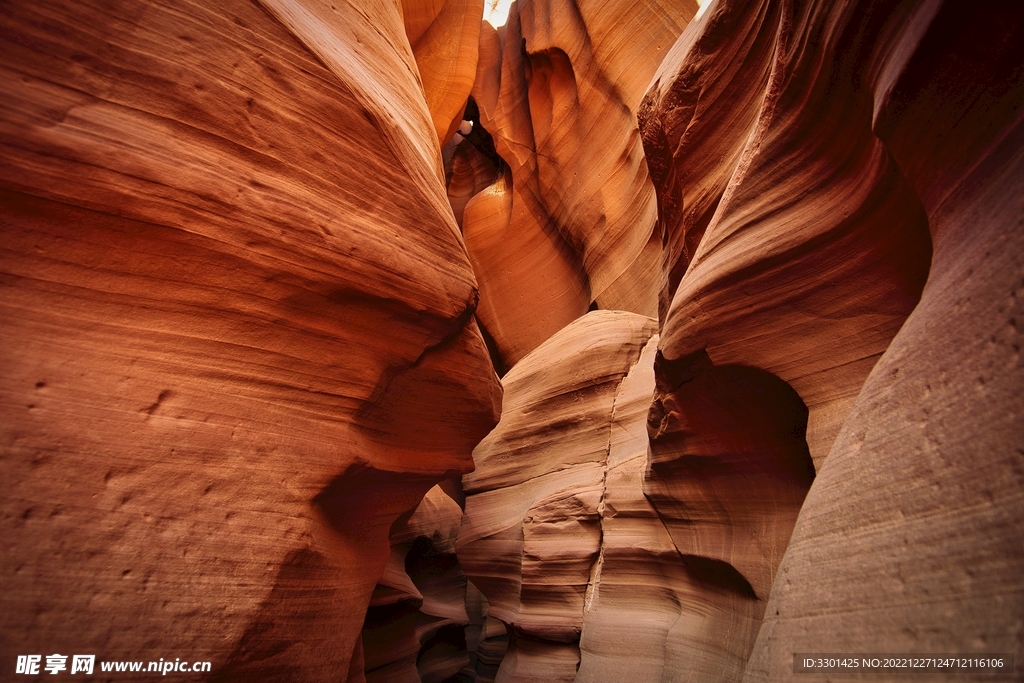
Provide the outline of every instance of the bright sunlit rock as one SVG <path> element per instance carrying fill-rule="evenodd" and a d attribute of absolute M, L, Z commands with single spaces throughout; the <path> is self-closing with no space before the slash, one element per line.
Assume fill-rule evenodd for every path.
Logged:
<path fill-rule="evenodd" d="M 507 20 L 511 5 L 514 0 L 485 0 L 484 19 L 486 21 L 496 28 L 503 26 Z"/>

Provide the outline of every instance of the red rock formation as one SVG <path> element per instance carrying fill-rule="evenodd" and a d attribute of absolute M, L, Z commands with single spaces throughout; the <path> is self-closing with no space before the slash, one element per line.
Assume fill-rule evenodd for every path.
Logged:
<path fill-rule="evenodd" d="M 476 76 L 479 43 L 484 0 L 403 0 L 402 5 L 405 30 L 414 53 L 427 102 L 437 135 L 439 144 L 445 144 L 461 123 L 463 110 Z"/>
<path fill-rule="evenodd" d="M 391 534 L 391 556 L 372 597 L 362 635 L 367 683 L 383 683 L 387 681 L 420 681 L 427 682 L 448 680 L 470 664 L 466 640 L 467 614 L 467 583 L 455 556 L 455 544 L 462 518 L 462 509 L 439 485 L 430 490 L 410 517 L 397 523 Z"/>
<path fill-rule="evenodd" d="M 696 10 L 695 3 L 554 2 L 525 0 L 514 5 L 507 24 L 497 32 L 486 24 L 481 35 L 480 60 L 473 96 L 497 152 L 510 169 L 511 174 L 474 202 L 473 220 L 463 220 L 467 243 L 481 287 L 480 321 L 494 339 L 503 362 L 510 366 L 562 327 L 583 314 L 594 300 L 599 306 L 655 314 L 654 287 L 657 258 L 656 242 L 649 249 L 655 218 L 654 194 L 648 178 L 634 113 L 660 60 Z"/>
<path fill-rule="evenodd" d="M 1024 568 L 1020 523 L 1024 516 L 1024 420 L 1024 372 L 1021 367 L 1020 320 L 1024 319 L 1024 204 L 1020 191 L 1024 176 L 1024 73 L 1024 12 L 994 2 L 963 11 L 952 3 L 916 3 L 901 7 L 886 22 L 885 40 L 871 41 L 874 128 L 926 209 L 934 246 L 931 271 L 920 302 L 868 378 L 806 502 L 787 552 L 745 681 L 800 679 L 792 673 L 792 653 L 812 647 L 818 650 L 1013 653 L 1019 662 L 1024 646 L 1022 577 Z M 833 558 L 825 569 L 820 558 Z"/>
<path fill-rule="evenodd" d="M 398 10 L 393 3 L 326 4 L 269 1 L 268 8 L 230 0 L 213 6 L 166 3 L 9 3 L 4 7 L 0 121 L 3 275 L 2 473 L 4 526 L 2 635 L 5 668 L 17 654 L 95 652 L 102 659 L 155 659 L 169 655 L 210 660 L 224 680 L 362 680 L 360 630 L 370 595 L 388 556 L 388 529 L 436 480 L 471 468 L 470 450 L 496 421 L 500 391 L 474 320 L 475 280 L 444 193 L 437 141 Z"/>
<path fill-rule="evenodd" d="M 458 543 L 458 557 L 467 576 L 487 596 L 489 615 L 507 624 L 512 640 L 497 680 L 573 681 L 580 664 L 580 635 L 600 562 L 605 479 L 610 467 L 610 449 L 614 436 L 614 411 L 631 368 L 636 365 L 654 330 L 653 320 L 631 313 L 596 311 L 566 327 L 517 364 L 503 379 L 505 397 L 500 425 L 473 451 L 477 470 L 462 480 L 467 494 L 466 511 Z M 640 400 L 646 406 L 650 388 Z M 642 425 L 643 412 L 633 416 Z"/>
<path fill-rule="evenodd" d="M 792 676 L 793 652 L 850 652 L 1015 650 L 1014 621 L 981 617 L 1013 594 L 1007 577 L 1019 575 L 1022 559 L 1001 519 L 1022 517 L 1020 498 L 1012 494 L 995 503 L 997 453 L 1010 447 L 1022 376 L 1002 374 L 1003 388 L 987 388 L 977 409 L 962 387 L 948 389 L 932 409 L 946 417 L 941 432 L 978 429 L 954 425 L 974 411 L 990 419 L 991 468 L 974 475 L 943 473 L 966 493 L 937 505 L 959 523 L 924 531 L 933 495 L 903 496 L 928 484 L 935 462 L 978 462 L 958 436 L 946 450 L 939 440 L 906 433 L 907 397 L 897 387 L 928 386 L 943 353 L 927 350 L 932 343 L 963 363 L 974 354 L 953 339 L 982 340 L 992 331 L 990 359 L 1009 357 L 995 334 L 1012 315 L 1005 310 L 961 318 L 950 334 L 936 326 L 939 309 L 948 327 L 954 281 L 973 269 L 966 263 L 1020 237 L 1019 208 L 995 214 L 972 254 L 960 243 L 942 260 L 943 231 L 966 230 L 959 222 L 988 210 L 984 198 L 937 206 L 1015 125 L 1021 89 L 1020 53 L 995 50 L 986 66 L 965 57 L 987 23 L 979 18 L 963 27 L 952 6 L 863 3 L 809 5 L 722 1 L 687 29 L 663 66 L 639 114 L 659 200 L 666 255 L 658 387 L 651 415 L 651 471 L 645 489 L 669 526 L 677 546 L 730 562 L 762 601 L 766 598 L 809 479 L 799 457 L 805 404 L 807 444 L 817 466 L 835 473 L 814 484 L 774 590 L 748 679 L 778 680 Z M 917 636 L 922 622 L 934 624 L 941 610 L 912 606 L 934 592 L 929 580 L 908 588 L 904 575 L 930 566 L 940 585 L 956 584 L 936 538 L 955 538 L 962 529 L 988 529 L 991 546 L 963 543 L 960 558 L 991 554 L 982 591 L 994 591 L 991 606 L 978 608 L 951 588 L 942 608 L 964 617 L 935 636 Z M 737 623 L 718 680 L 739 678 L 765 604 L 746 616 L 718 607 L 719 618 Z M 1020 272 L 1019 256 L 1006 256 L 1001 264 L 987 262 L 973 301 L 1003 300 Z M 1005 188 L 1021 179 L 1002 158 L 971 180 Z M 999 45 L 1018 45 L 1019 17 L 994 30 Z M 977 95 L 945 103 L 960 81 L 972 84 Z M 988 514 L 966 512 L 985 491 L 995 508 Z M 905 326 L 891 348 L 889 343 L 910 312 L 928 322 Z M 927 289 L 924 285 L 934 239 L 936 252 Z M 866 416 L 849 412 L 857 399 Z M 921 546 L 905 547 L 919 533 Z"/>
<path fill-rule="evenodd" d="M 480 23 L 483 0 L 268 0 L 195 5 L 45 1 L 4 5 L 0 62 L 0 279 L 0 471 L 3 477 L 0 629 L 4 662 L 29 652 L 96 652 L 102 660 L 185 656 L 213 662 L 215 680 L 485 681 L 769 681 L 794 679 L 794 652 L 1022 652 L 1024 388 L 1019 334 L 1024 286 L 1024 11 L 1000 3 L 714 0 L 694 19 L 695 3 L 519 0 L 503 29 Z"/>
<path fill-rule="evenodd" d="M 871 132 L 872 98 L 860 84 L 863 67 L 858 37 L 828 23 L 819 9 L 806 8 L 807 17 L 788 17 L 786 4 L 720 2 L 685 33 L 666 62 L 645 105 L 644 138 L 655 141 L 651 153 L 674 170 L 660 172 L 663 229 L 667 231 L 669 286 L 685 270 L 662 321 L 662 351 L 667 359 L 678 359 L 705 349 L 715 365 L 737 363 L 766 370 L 792 385 L 808 408 L 807 441 L 816 463 L 822 462 L 866 376 L 917 301 L 929 266 L 930 244 L 922 206 L 883 145 Z M 821 46 L 812 53 L 799 47 L 813 41 Z M 838 17 L 856 9 L 835 9 Z M 675 150 L 669 162 L 664 150 Z"/>

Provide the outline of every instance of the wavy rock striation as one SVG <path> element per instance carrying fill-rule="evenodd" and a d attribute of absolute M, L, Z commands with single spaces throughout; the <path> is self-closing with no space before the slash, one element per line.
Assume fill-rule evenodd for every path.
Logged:
<path fill-rule="evenodd" d="M 214 662 L 217 680 L 362 680 L 362 617 L 387 558 L 389 526 L 438 480 L 471 469 L 470 451 L 496 422 L 501 391 L 473 317 L 477 299 L 474 276 L 445 196 L 437 142 L 399 10 L 393 3 L 338 4 L 268 0 L 266 7 L 229 0 L 215 6 L 154 3 L 55 2 L 7 4 L 4 9 L 0 123 L 3 274 L 2 476 L 9 490 L 3 499 L 3 654 L 95 651 L 101 658 L 154 659 L 171 653 Z"/>
<path fill-rule="evenodd" d="M 480 323 L 493 338 L 503 363 L 509 367 L 561 328 L 587 311 L 591 304 L 654 315 L 656 308 L 651 283 L 657 277 L 657 244 L 651 243 L 656 211 L 654 192 L 649 180 L 634 114 L 649 80 L 667 50 L 696 11 L 696 4 L 647 1 L 640 3 L 525 1 L 514 4 L 507 24 L 497 31 L 486 24 L 482 30 L 478 71 L 472 95 L 496 151 L 509 170 L 488 190 L 469 201 L 462 224 L 481 290 Z"/>
<path fill-rule="evenodd" d="M 1024 600 L 1019 577 L 1024 571 L 1019 522 L 1024 518 L 1024 373 L 1021 362 L 1020 321 L 1024 315 L 1024 207 L 1019 190 L 1024 176 L 1024 49 L 1024 12 L 988 5 L 966 15 L 951 3 L 920 3 L 898 8 L 891 26 L 873 46 L 874 131 L 884 142 L 926 210 L 934 247 L 931 271 L 919 303 L 868 378 L 807 499 L 782 566 L 745 680 L 793 680 L 791 653 L 808 648 L 872 651 L 1022 653 Z M 821 558 L 829 558 L 827 577 Z"/>
<path fill-rule="evenodd" d="M 683 552 L 687 545 L 736 568 L 760 603 L 749 615 L 720 610 L 720 618 L 734 623 L 720 667 L 693 678 L 768 680 L 793 679 L 793 652 L 977 651 L 997 642 L 1005 653 L 1019 648 L 1019 619 L 985 619 L 983 612 L 1021 599 L 1007 577 L 1018 574 L 1023 559 L 1008 535 L 1007 518 L 1022 518 L 1021 500 L 994 473 L 1014 471 L 1012 446 L 1022 375 L 991 370 L 1016 358 L 1005 326 L 1012 316 L 1014 286 L 1020 259 L 1001 247 L 1020 235 L 1019 210 L 995 204 L 993 197 L 1015 180 L 1017 114 L 1022 87 L 1018 50 L 995 51 L 986 64 L 966 56 L 982 35 L 995 35 L 998 45 L 1015 45 L 1021 18 L 981 11 L 967 23 L 949 3 L 843 3 L 828 5 L 720 1 L 686 29 L 662 67 L 638 115 L 658 197 L 665 262 L 656 393 L 650 416 L 651 458 L 645 489 Z M 992 539 L 978 568 L 986 578 L 966 585 L 991 596 L 972 603 L 941 547 L 959 547 L 963 564 L 980 549 L 977 544 L 952 541 L 969 530 Z M 929 397 L 938 385 L 945 389 L 910 428 L 909 395 Z M 961 363 L 985 390 L 974 400 L 963 381 L 946 380 Z M 978 269 L 977 292 L 952 294 Z M 954 236 L 979 221 L 971 248 Z M 942 614 L 956 615 L 955 622 L 924 635 Z M 963 97 L 952 97 L 957 82 L 971 84 Z M 987 443 L 991 454 L 983 456 L 968 443 Z M 979 496 L 990 502 L 990 511 L 974 511 Z M 781 560 L 795 523 L 794 544 Z M 959 316 L 969 300 L 973 314 Z"/>
<path fill-rule="evenodd" d="M 792 668 L 795 652 L 1004 652 L 1023 658 L 1024 385 L 1019 322 L 1024 316 L 1024 11 L 1004 2 L 713 0 L 698 11 L 694 1 L 519 0 L 502 29 L 480 22 L 484 0 L 234 0 L 205 4 L 18 1 L 4 5 L 0 62 L 0 327 L 1 639 L 5 662 L 29 652 L 96 652 L 101 660 L 179 656 L 213 662 L 213 680 L 431 682 L 804 681 Z"/>
<path fill-rule="evenodd" d="M 487 598 L 490 616 L 504 622 L 510 635 L 509 649 L 496 680 L 573 680 L 581 663 L 580 640 L 586 611 L 590 608 L 601 565 L 605 484 L 610 465 L 610 444 L 617 435 L 613 426 L 616 406 L 632 367 L 637 365 L 655 329 L 653 320 L 632 313 L 595 311 L 568 326 L 529 355 L 503 378 L 505 398 L 500 425 L 473 451 L 477 469 L 462 480 L 468 498 L 457 550 L 462 569 Z M 646 405 L 651 391 L 641 389 L 641 403 Z M 643 412 L 631 416 L 642 423 Z"/>
<path fill-rule="evenodd" d="M 448 680 L 464 669 L 471 668 L 466 635 L 470 620 L 467 610 L 467 582 L 459 567 L 455 552 L 455 545 L 462 518 L 462 508 L 443 488 L 458 495 L 458 483 L 449 479 L 444 488 L 436 486 L 429 491 L 412 514 L 397 522 L 390 535 L 391 553 L 383 574 L 373 593 L 362 634 L 366 683 L 384 683 L 388 681 L 422 681 L 426 683 Z"/>
<path fill-rule="evenodd" d="M 415 57 L 424 93 L 439 143 L 444 144 L 460 126 L 464 109 L 476 77 L 480 34 L 485 0 L 402 0 L 404 27 Z"/>
<path fill-rule="evenodd" d="M 864 7 L 803 8 L 799 17 L 784 3 L 719 2 L 683 35 L 664 64 L 644 106 L 644 138 L 655 140 L 651 153 L 666 162 L 665 149 L 673 149 L 672 172 L 660 173 L 663 222 L 668 235 L 669 287 L 675 272 L 686 272 L 674 290 L 662 323 L 662 354 L 671 361 L 704 351 L 715 365 L 740 364 L 768 371 L 794 388 L 808 409 L 807 442 L 813 459 L 820 466 L 869 371 L 917 302 L 928 271 L 931 247 L 924 210 L 884 145 L 871 130 L 873 103 L 870 91 L 861 86 L 867 62 L 862 43 L 881 27 L 852 25 Z M 718 79 L 740 82 L 725 86 Z"/>

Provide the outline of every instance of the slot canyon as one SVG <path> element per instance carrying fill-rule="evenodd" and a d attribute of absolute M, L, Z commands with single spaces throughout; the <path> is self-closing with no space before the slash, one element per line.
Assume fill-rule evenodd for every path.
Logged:
<path fill-rule="evenodd" d="M 147 662 L 208 662 L 203 670 L 174 666 L 167 680 L 386 683 L 635 683 L 875 680 L 1024 680 L 1024 4 L 987 0 L 518 0 L 497 20 L 491 0 L 4 0 L 0 5 L 0 482 L 0 680 L 77 674 L 68 656 L 94 654 L 93 680 L 155 681 Z M 1016 658 L 1006 670 L 801 671 L 797 654 L 894 653 Z"/>

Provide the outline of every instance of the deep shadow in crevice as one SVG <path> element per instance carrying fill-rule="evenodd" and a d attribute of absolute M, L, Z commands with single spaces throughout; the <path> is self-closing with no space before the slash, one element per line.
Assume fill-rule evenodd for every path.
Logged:
<path fill-rule="evenodd" d="M 756 561 L 756 557 L 781 558 L 797 515 L 816 474 L 806 441 L 808 410 L 796 391 L 780 378 L 764 370 L 740 365 L 715 366 L 704 350 L 676 359 L 656 358 L 656 391 L 647 420 L 651 447 L 643 490 L 665 525 L 694 578 L 714 591 L 726 590 L 751 599 L 766 600 L 776 567 Z M 720 557 L 737 557 L 740 565 L 720 561 Z M 776 547 L 762 547 L 762 543 L 771 543 Z"/>
<path fill-rule="evenodd" d="M 732 593 L 751 600 L 757 600 L 758 596 L 749 582 L 735 567 L 727 562 L 710 558 L 693 555 L 683 555 L 682 560 L 692 578 L 709 590 L 726 593 Z"/>
<path fill-rule="evenodd" d="M 491 135 L 481 123 L 480 118 L 479 107 L 471 96 L 467 102 L 463 119 L 472 122 L 472 128 L 468 134 L 464 136 L 466 142 L 472 145 L 480 153 L 494 164 L 499 176 L 507 166 L 505 162 L 497 152 Z"/>
<path fill-rule="evenodd" d="M 469 660 L 465 628 L 461 625 L 452 624 L 441 627 L 429 638 L 424 642 L 418 654 L 416 664 L 422 680 L 436 680 L 431 674 L 435 672 L 437 668 L 435 662 L 443 664 L 456 660 L 464 659 L 468 664 Z M 459 680 L 457 675 L 441 679 L 446 682 Z"/>
<path fill-rule="evenodd" d="M 495 372 L 499 378 L 503 378 L 508 369 L 494 339 L 480 320 L 477 317 L 477 323 L 494 368 Z"/>

